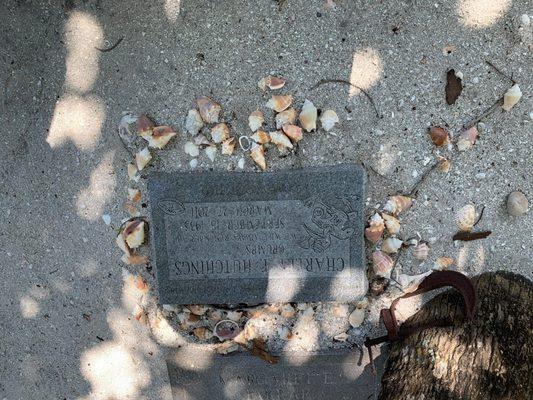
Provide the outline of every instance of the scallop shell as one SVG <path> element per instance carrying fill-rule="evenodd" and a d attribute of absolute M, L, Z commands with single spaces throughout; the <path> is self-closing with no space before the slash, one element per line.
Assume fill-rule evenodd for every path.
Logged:
<path fill-rule="evenodd" d="M 214 143 L 221 143 L 225 140 L 229 138 L 229 134 L 230 134 L 229 128 L 226 123 L 220 123 L 216 125 L 211 129 L 211 136 Z"/>
<path fill-rule="evenodd" d="M 378 242 L 381 238 L 383 234 L 385 226 L 383 220 L 379 214 L 375 213 L 370 219 L 369 223 L 369 227 L 365 229 L 365 237 L 370 241 L 374 243 Z"/>
<path fill-rule="evenodd" d="M 302 109 L 299 116 L 300 123 L 303 129 L 309 132 L 316 130 L 317 110 L 313 103 L 306 99 L 303 104 Z"/>
<path fill-rule="evenodd" d="M 436 127 L 434 126 L 429 128 L 429 134 L 432 141 L 437 147 L 441 147 L 449 142 L 449 136 L 448 132 L 444 129 L 440 127 Z"/>
<path fill-rule="evenodd" d="M 275 118 L 276 128 L 277 129 L 281 129 L 283 125 L 288 124 L 294 124 L 294 123 L 296 119 L 296 110 L 293 108 L 289 108 L 277 114 Z"/>
<path fill-rule="evenodd" d="M 133 202 L 135 203 L 141 200 L 141 191 L 138 189 L 128 188 L 128 199 Z"/>
<path fill-rule="evenodd" d="M 174 132 L 172 128 L 168 126 L 159 126 L 152 129 L 151 135 L 142 135 L 143 138 L 148 141 L 149 147 L 163 149 L 172 137 L 176 136 L 176 132 Z"/>
<path fill-rule="evenodd" d="M 130 163 L 127 167 L 127 171 L 129 179 L 130 180 L 137 182 L 139 181 L 140 177 L 138 174 L 138 170 L 137 168 L 134 164 Z"/>
<path fill-rule="evenodd" d="M 229 319 L 219 321 L 215 326 L 213 333 L 215 337 L 222 341 L 229 340 L 235 338 L 240 332 L 239 326 L 236 322 Z"/>
<path fill-rule="evenodd" d="M 266 161 L 264 153 L 264 149 L 262 145 L 258 145 L 254 147 L 251 150 L 250 154 L 255 163 L 264 171 L 267 169 Z"/>
<path fill-rule="evenodd" d="M 419 243 L 413 250 L 413 255 L 416 259 L 421 260 L 426 260 L 428 256 L 429 252 L 429 246 L 425 243 Z"/>
<path fill-rule="evenodd" d="M 275 144 L 284 148 L 287 148 L 292 149 L 293 145 L 290 140 L 285 134 L 280 131 L 269 132 L 269 134 L 271 142 Z"/>
<path fill-rule="evenodd" d="M 285 84 L 285 80 L 282 78 L 274 76 L 268 75 L 258 81 L 258 86 L 261 90 L 265 91 L 267 87 L 272 90 L 276 90 L 282 88 Z"/>
<path fill-rule="evenodd" d="M 364 309 L 355 308 L 353 312 L 349 315 L 348 320 L 351 326 L 355 328 L 359 327 L 364 321 L 366 312 Z"/>
<path fill-rule="evenodd" d="M 518 191 L 513 191 L 508 195 L 507 202 L 507 210 L 510 215 L 515 216 L 519 216 L 526 213 L 528 209 L 529 205 L 528 199 L 522 192 Z"/>
<path fill-rule="evenodd" d="M 221 106 L 217 103 L 211 99 L 207 97 L 202 97 L 196 100 L 196 101 L 202 120 L 206 123 L 219 123 L 219 115 L 221 111 Z"/>
<path fill-rule="evenodd" d="M 378 250 L 372 253 L 373 269 L 374 273 L 378 276 L 383 277 L 389 279 L 394 263 L 393 259 L 390 256 Z"/>
<path fill-rule="evenodd" d="M 459 151 L 464 151 L 470 149 L 475 143 L 477 139 L 478 133 L 478 129 L 474 126 L 466 130 L 462 131 L 459 136 L 459 138 L 457 142 L 457 146 Z"/>
<path fill-rule="evenodd" d="M 454 262 L 454 258 L 444 257 L 440 257 L 435 260 L 433 267 L 434 270 L 445 270 L 449 268 Z"/>
<path fill-rule="evenodd" d="M 135 155 L 135 158 L 136 166 L 139 171 L 146 167 L 152 158 L 152 157 L 148 148 L 148 146 L 140 151 Z"/>
<path fill-rule="evenodd" d="M 286 124 L 282 126 L 282 128 L 283 132 L 295 143 L 299 141 L 303 138 L 303 133 L 301 128 L 295 125 Z"/>
<path fill-rule="evenodd" d="M 192 135 L 192 136 L 196 136 L 202 128 L 204 125 L 204 123 L 200 114 L 196 109 L 192 109 L 190 110 L 189 110 L 186 118 L 185 125 L 186 131 Z"/>
<path fill-rule="evenodd" d="M 502 107 L 505 111 L 508 111 L 516 105 L 521 98 L 522 97 L 522 93 L 518 85 L 519 84 L 514 84 L 504 95 L 504 101 Z"/>
<path fill-rule="evenodd" d="M 382 245 L 381 249 L 383 252 L 391 254 L 391 253 L 395 253 L 402 247 L 403 241 L 397 238 L 393 237 L 388 237 L 390 238 L 385 239 Z"/>
<path fill-rule="evenodd" d="M 140 135 L 151 134 L 152 130 L 155 125 L 146 115 L 143 114 L 138 117 L 137 122 L 137 130 Z"/>
<path fill-rule="evenodd" d="M 261 127 L 264 122 L 264 116 L 262 112 L 258 110 L 256 110 L 251 113 L 248 119 L 250 129 L 254 132 L 261 128 Z"/>
<path fill-rule="evenodd" d="M 132 249 L 139 247 L 144 242 L 145 236 L 145 228 L 144 230 L 145 225 L 144 221 L 140 220 L 139 218 L 128 223 L 123 230 L 122 234 L 129 248 Z"/>
<path fill-rule="evenodd" d="M 194 143 L 190 141 L 189 141 L 185 143 L 184 148 L 185 153 L 192 157 L 197 157 L 199 154 L 199 150 L 198 146 Z"/>
<path fill-rule="evenodd" d="M 338 116 L 334 110 L 328 109 L 321 115 L 320 119 L 322 126 L 325 131 L 330 131 L 339 120 Z"/>
<path fill-rule="evenodd" d="M 464 231 L 468 232 L 472 230 L 476 217 L 476 211 L 474 206 L 470 204 L 463 206 L 458 212 L 457 215 L 457 223 L 460 231 Z"/>
<path fill-rule="evenodd" d="M 389 215 L 385 213 L 382 213 L 382 218 L 384 219 L 387 230 L 391 235 L 396 235 L 400 232 L 401 225 L 398 219 L 393 216 Z"/>
<path fill-rule="evenodd" d="M 233 154 L 236 144 L 235 138 L 229 138 L 222 143 L 221 152 L 224 155 L 229 155 Z"/>
<path fill-rule="evenodd" d="M 212 162 L 214 162 L 215 158 L 216 158 L 217 148 L 215 145 L 210 145 L 212 146 L 207 146 L 204 150 L 206 154 L 211 161 Z"/>
<path fill-rule="evenodd" d="M 266 104 L 267 107 L 274 110 L 279 113 L 283 111 L 289 107 L 292 103 L 293 99 L 291 95 L 281 95 L 277 96 L 272 96 L 272 97 Z"/>
<path fill-rule="evenodd" d="M 269 142 L 270 142 L 270 137 L 267 132 L 261 130 L 257 130 L 251 137 L 256 143 L 263 144 Z"/>
<path fill-rule="evenodd" d="M 391 214 L 396 215 L 409 208 L 412 204 L 412 199 L 409 197 L 400 195 L 396 195 L 389 198 L 383 209 L 386 212 Z"/>

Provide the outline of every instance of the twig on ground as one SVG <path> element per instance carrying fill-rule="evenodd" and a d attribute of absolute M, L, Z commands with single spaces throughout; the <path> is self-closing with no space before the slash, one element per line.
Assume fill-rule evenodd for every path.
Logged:
<path fill-rule="evenodd" d="M 480 232 L 459 232 L 454 235 L 452 239 L 455 241 L 457 240 L 462 241 L 471 241 L 481 239 L 483 239 L 489 236 L 492 232 L 490 231 L 482 231 Z"/>
<path fill-rule="evenodd" d="M 495 103 L 485 110 L 478 116 L 470 120 L 470 121 L 463 125 L 464 130 L 465 129 L 469 129 L 477 124 L 483 119 L 487 117 L 493 113 L 495 111 L 500 108 L 500 107 L 503 103 L 504 98 L 502 95 Z"/>
<path fill-rule="evenodd" d="M 419 188 L 422 183 L 424 183 L 428 176 L 438 167 L 439 163 L 440 162 L 435 162 L 431 167 L 422 174 L 419 180 L 415 183 L 408 196 L 411 197 L 416 197 Z"/>
<path fill-rule="evenodd" d="M 116 48 L 123 40 L 124 38 L 124 36 L 123 36 L 119 38 L 116 43 L 111 46 L 107 48 L 100 48 L 96 47 L 94 48 L 98 50 L 101 52 L 109 52 Z"/>
<path fill-rule="evenodd" d="M 474 226 L 476 226 L 481 220 L 482 219 L 485 208 L 485 206 L 483 206 L 481 210 L 480 214 L 477 220 L 473 225 Z"/>
<path fill-rule="evenodd" d="M 517 83 L 516 82 L 511 76 L 509 76 L 503 72 L 491 62 L 486 60 L 485 62 L 490 66 L 497 72 L 502 76 L 511 81 L 513 85 Z"/>

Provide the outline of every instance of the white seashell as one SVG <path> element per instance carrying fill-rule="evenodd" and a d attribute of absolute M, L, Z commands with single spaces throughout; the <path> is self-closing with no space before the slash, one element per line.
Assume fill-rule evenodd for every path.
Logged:
<path fill-rule="evenodd" d="M 454 262 L 453 258 L 444 257 L 440 257 L 435 260 L 433 267 L 434 270 L 445 270 L 449 268 Z"/>
<path fill-rule="evenodd" d="M 243 158 L 241 158 L 239 159 L 237 164 L 239 169 L 244 169 L 245 163 L 245 159 Z"/>
<path fill-rule="evenodd" d="M 261 130 L 257 130 L 251 137 L 251 139 L 255 141 L 256 143 L 263 144 L 269 142 L 270 142 L 270 137 L 267 132 Z"/>
<path fill-rule="evenodd" d="M 382 216 L 385 222 L 385 225 L 389 234 L 393 235 L 397 235 L 401 229 L 401 225 L 398 219 L 393 216 L 383 213 Z"/>
<path fill-rule="evenodd" d="M 159 127 L 154 127 L 149 135 L 141 135 L 148 143 L 150 147 L 154 148 L 163 149 L 172 137 L 176 136 L 176 132 L 174 132 L 172 128 L 168 126 L 157 126 Z"/>
<path fill-rule="evenodd" d="M 421 274 L 415 275 L 411 275 L 401 274 L 397 277 L 397 281 L 401 288 L 404 293 L 409 293 L 415 291 L 418 287 L 421 282 L 429 275 L 434 271 L 428 271 Z"/>
<path fill-rule="evenodd" d="M 277 129 L 281 129 L 283 125 L 288 124 L 294 124 L 294 123 L 296 119 L 296 110 L 293 108 L 289 108 L 277 114 L 275 118 L 276 128 Z"/>
<path fill-rule="evenodd" d="M 192 110 L 189 110 L 186 118 L 185 125 L 186 131 L 193 136 L 197 135 L 204 125 L 204 123 L 199 112 L 195 109 L 190 109 Z"/>
<path fill-rule="evenodd" d="M 132 181 L 138 182 L 140 178 L 137 167 L 135 165 L 130 163 L 127 167 L 127 171 L 129 179 L 130 180 L 134 180 Z"/>
<path fill-rule="evenodd" d="M 277 112 L 281 112 L 288 108 L 291 104 L 293 100 L 292 96 L 290 95 L 281 95 L 279 96 L 272 96 L 272 97 L 266 104 L 267 107 L 276 111 Z"/>
<path fill-rule="evenodd" d="M 291 149 L 293 148 L 293 145 L 290 140 L 285 134 L 280 131 L 269 132 L 269 134 L 271 142 L 279 146 L 280 146 Z"/>
<path fill-rule="evenodd" d="M 192 157 L 197 157 L 199 154 L 199 150 L 198 146 L 194 143 L 190 141 L 189 141 L 185 143 L 184 148 L 185 153 Z"/>
<path fill-rule="evenodd" d="M 224 123 L 220 123 L 216 125 L 211 129 L 211 136 L 214 143 L 221 143 L 227 139 L 229 138 L 230 130 L 229 132 L 229 127 Z"/>
<path fill-rule="evenodd" d="M 476 211 L 474 206 L 470 204 L 463 206 L 458 212 L 457 215 L 457 223 L 460 231 L 464 231 L 468 232 L 472 230 L 476 217 Z"/>
<path fill-rule="evenodd" d="M 235 138 L 229 138 L 222 143 L 221 152 L 224 155 L 229 155 L 233 154 L 236 144 Z"/>
<path fill-rule="evenodd" d="M 268 76 L 263 78 L 258 82 L 258 86 L 260 89 L 264 91 L 267 87 L 272 90 L 276 90 L 282 88 L 285 84 L 285 79 L 274 76 L 268 75 Z"/>
<path fill-rule="evenodd" d="M 364 233 L 366 238 L 370 241 L 374 243 L 378 242 L 381 238 L 383 234 L 385 228 L 383 219 L 381 217 L 378 213 L 375 213 L 370 219 L 369 223 L 369 227 L 365 229 Z"/>
<path fill-rule="evenodd" d="M 237 322 L 240 320 L 243 314 L 241 311 L 228 311 L 227 315 L 227 319 Z"/>
<path fill-rule="evenodd" d="M 457 143 L 458 150 L 460 151 L 464 151 L 470 149 L 475 143 L 477 139 L 478 133 L 477 127 L 473 126 L 467 130 L 462 131 L 459 136 Z"/>
<path fill-rule="evenodd" d="M 346 342 L 348 338 L 348 334 L 345 332 L 338 334 L 333 337 L 334 340 L 340 342 Z"/>
<path fill-rule="evenodd" d="M 196 100 L 196 101 L 202 120 L 206 123 L 219 123 L 219 114 L 221 111 L 221 106 L 217 103 L 211 99 L 207 97 L 202 97 Z"/>
<path fill-rule="evenodd" d="M 139 171 L 143 169 L 150 161 L 152 157 L 148 148 L 148 146 L 140 151 L 135 155 L 135 159 L 137 168 Z"/>
<path fill-rule="evenodd" d="M 382 246 L 381 250 L 386 253 L 395 253 L 402 247 L 403 241 L 394 237 L 390 237 L 386 239 L 385 239 Z"/>
<path fill-rule="evenodd" d="M 255 145 L 251 150 L 250 154 L 255 163 L 264 171 L 267 169 L 266 161 L 264 153 L 264 149 L 262 145 Z"/>
<path fill-rule="evenodd" d="M 334 110 L 328 109 L 321 115 L 320 119 L 322 126 L 325 131 L 330 131 L 339 120 L 338 116 Z"/>
<path fill-rule="evenodd" d="M 409 208 L 412 204 L 412 198 L 405 196 L 397 195 L 389 198 L 383 209 L 386 213 L 390 213 L 396 215 Z"/>
<path fill-rule="evenodd" d="M 351 326 L 355 328 L 359 327 L 363 322 L 365 318 L 365 313 L 366 315 L 365 309 L 356 308 L 349 316 L 348 320 Z"/>
<path fill-rule="evenodd" d="M 521 98 L 522 97 L 522 93 L 518 85 L 519 84 L 514 84 L 504 95 L 504 100 L 502 108 L 506 111 L 508 111 L 516 105 Z"/>
<path fill-rule="evenodd" d="M 214 145 L 213 145 L 206 147 L 205 150 L 204 150 L 209 159 L 213 162 L 214 162 L 216 155 L 217 151 L 217 147 Z"/>
<path fill-rule="evenodd" d="M 313 103 L 306 99 L 303 104 L 302 109 L 299 116 L 300 123 L 303 129 L 308 132 L 316 130 L 317 110 Z"/>
<path fill-rule="evenodd" d="M 419 243 L 413 250 L 413 256 L 417 259 L 422 261 L 427 259 L 429 252 L 429 246 L 425 243 Z"/>
<path fill-rule="evenodd" d="M 141 191 L 138 189 L 128 188 L 128 199 L 133 202 L 135 203 L 141 200 Z"/>
<path fill-rule="evenodd" d="M 373 266 L 373 270 L 376 275 L 389 279 L 392 269 L 394 265 L 394 260 L 386 254 L 378 250 L 372 253 Z"/>
<path fill-rule="evenodd" d="M 262 112 L 258 110 L 256 110 L 251 113 L 248 119 L 250 129 L 254 132 L 261 128 L 264 122 L 264 117 Z"/>
<path fill-rule="evenodd" d="M 145 225 L 144 221 L 140 220 L 141 219 L 136 219 L 136 220 L 129 222 L 125 227 L 122 234 L 127 244 L 131 249 L 139 247 L 143 243 L 145 238 L 145 234 L 144 229 Z"/>
<path fill-rule="evenodd" d="M 507 210 L 510 215 L 515 216 L 519 216 L 526 213 L 528 209 L 529 205 L 528 199 L 522 192 L 518 191 L 513 191 L 508 195 L 507 202 Z"/>

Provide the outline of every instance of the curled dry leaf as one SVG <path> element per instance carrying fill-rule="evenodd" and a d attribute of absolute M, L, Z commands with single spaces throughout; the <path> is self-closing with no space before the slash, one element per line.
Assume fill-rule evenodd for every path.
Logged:
<path fill-rule="evenodd" d="M 372 253 L 373 269 L 374 273 L 378 276 L 389 279 L 394 263 L 393 259 L 390 256 L 378 250 Z"/>
<path fill-rule="evenodd" d="M 403 241 L 397 238 L 393 237 L 388 237 L 390 238 L 385 239 L 382 246 L 381 250 L 386 253 L 392 254 L 398 252 L 398 250 L 402 247 Z"/>
<path fill-rule="evenodd" d="M 282 88 L 285 84 L 285 80 L 282 78 L 274 76 L 269 75 L 259 80 L 258 85 L 259 88 L 264 91 L 267 87 L 272 90 L 276 90 Z"/>
<path fill-rule="evenodd" d="M 279 146 L 286 148 L 292 149 L 293 145 L 290 140 L 285 134 L 280 131 L 269 132 L 269 134 L 271 142 Z"/>
<path fill-rule="evenodd" d="M 303 129 L 309 132 L 316 130 L 317 110 L 313 103 L 306 99 L 303 104 L 302 109 L 299 116 L 300 123 Z"/>
<path fill-rule="evenodd" d="M 135 203 L 140 201 L 141 199 L 141 192 L 139 189 L 129 188 L 128 189 L 128 198 L 130 201 Z"/>
<path fill-rule="evenodd" d="M 138 118 L 137 121 L 137 130 L 140 135 L 146 135 L 146 134 L 150 135 L 152 131 L 152 130 L 155 125 L 152 120 L 142 113 Z"/>
<path fill-rule="evenodd" d="M 122 233 L 127 244 L 130 249 L 136 248 L 140 246 L 144 242 L 145 236 L 145 222 L 140 219 L 136 219 L 128 223 L 125 227 L 123 233 Z"/>
<path fill-rule="evenodd" d="M 207 146 L 204 150 L 207 156 L 211 161 L 212 162 L 214 162 L 217 153 L 217 149 L 216 145 L 210 145 L 212 146 Z"/>
<path fill-rule="evenodd" d="M 196 136 L 200 131 L 204 125 L 204 123 L 200 114 L 196 109 L 193 109 L 189 110 L 186 118 L 185 125 L 186 131 L 193 136 Z"/>
<path fill-rule="evenodd" d="M 385 228 L 384 221 L 378 213 L 376 213 L 369 219 L 369 227 L 366 228 L 364 232 L 367 239 L 373 243 L 378 242 L 382 237 Z"/>
<path fill-rule="evenodd" d="M 398 219 L 393 216 L 389 215 L 385 213 L 382 213 L 382 217 L 385 222 L 385 225 L 390 235 L 396 235 L 400 232 L 401 225 Z"/>
<path fill-rule="evenodd" d="M 253 339 L 250 347 L 246 346 L 242 346 L 245 348 L 254 356 L 258 357 L 270 364 L 275 364 L 279 362 L 279 357 L 271 355 L 267 350 L 265 340 L 257 338 Z"/>
<path fill-rule="evenodd" d="M 189 141 L 185 143 L 184 148 L 184 152 L 190 156 L 193 157 L 197 157 L 199 154 L 199 150 L 198 146 L 194 143 L 190 141 Z"/>
<path fill-rule="evenodd" d="M 224 155 L 232 155 L 234 151 L 236 145 L 236 141 L 235 138 L 230 138 L 222 142 L 221 151 L 221 153 Z"/>
<path fill-rule="evenodd" d="M 301 128 L 295 125 L 286 124 L 282 126 L 283 133 L 284 132 L 295 144 L 303 138 L 303 133 Z"/>
<path fill-rule="evenodd" d="M 251 137 L 251 139 L 255 141 L 257 143 L 262 144 L 270 142 L 270 137 L 267 132 L 261 130 L 257 130 Z"/>
<path fill-rule="evenodd" d="M 219 123 L 219 115 L 221 111 L 221 107 L 218 103 L 207 97 L 202 97 L 196 100 L 196 101 L 202 120 L 206 123 Z"/>
<path fill-rule="evenodd" d="M 433 143 L 438 147 L 440 147 L 448 143 L 449 143 L 449 136 L 448 132 L 444 129 L 440 127 L 436 127 L 434 126 L 429 128 L 428 132 Z"/>
<path fill-rule="evenodd" d="M 292 103 L 293 99 L 291 95 L 281 95 L 277 96 L 272 96 L 272 97 L 266 104 L 267 107 L 276 111 L 277 112 L 281 112 L 288 108 Z"/>
<path fill-rule="evenodd" d="M 149 163 L 152 158 L 152 157 L 148 148 L 148 146 L 140 151 L 135 155 L 136 166 L 139 171 L 140 171 Z"/>
<path fill-rule="evenodd" d="M 387 213 L 394 214 L 392 215 L 397 215 L 403 211 L 409 208 L 412 204 L 412 199 L 409 197 L 400 195 L 396 195 L 389 198 L 385 205 L 383 210 Z"/>
<path fill-rule="evenodd" d="M 281 129 L 283 125 L 288 124 L 293 124 L 296 120 L 296 110 L 293 108 L 289 108 L 277 114 L 275 118 L 276 128 L 277 129 Z"/>
<path fill-rule="evenodd" d="M 474 206 L 470 204 L 463 206 L 458 212 L 457 215 L 457 223 L 460 231 L 468 232 L 472 230 L 476 217 L 476 211 Z"/>
<path fill-rule="evenodd" d="M 464 151 L 470 149 L 475 143 L 477 139 L 478 133 L 477 127 L 475 126 L 461 132 L 458 139 L 457 144 L 458 150 L 460 151 Z"/>
<path fill-rule="evenodd" d="M 257 145 L 252 148 L 250 154 L 255 163 L 264 171 L 267 169 L 266 161 L 265 156 L 264 149 L 262 145 Z"/>
<path fill-rule="evenodd" d="M 504 95 L 504 101 L 502 107 L 505 111 L 509 111 L 518 103 L 522 96 L 522 93 L 520 89 L 518 84 L 514 84 Z"/>
<path fill-rule="evenodd" d="M 258 110 L 256 110 L 251 113 L 248 119 L 250 129 L 254 132 L 261 128 L 264 122 L 264 117 L 262 112 Z"/>
<path fill-rule="evenodd" d="M 462 80 L 460 77 L 458 77 L 454 69 L 450 69 L 447 73 L 447 83 L 445 88 L 446 96 L 446 102 L 450 105 L 454 104 L 461 93 L 463 89 Z"/>
<path fill-rule="evenodd" d="M 230 131 L 228 126 L 224 123 L 219 123 L 212 128 L 211 132 L 211 136 L 214 143 L 221 143 L 227 139 L 228 139 L 230 135 Z"/>
<path fill-rule="evenodd" d="M 172 128 L 168 126 L 157 126 L 159 127 L 154 127 L 150 135 L 144 135 L 142 136 L 148 143 L 150 147 L 155 148 L 162 149 L 165 147 L 172 137 L 176 136 L 176 132 L 174 132 Z"/>
<path fill-rule="evenodd" d="M 320 119 L 322 126 L 325 131 L 330 131 L 339 120 L 338 116 L 334 110 L 328 109 L 321 115 Z"/>
<path fill-rule="evenodd" d="M 137 168 L 134 164 L 130 163 L 127 167 L 127 171 L 129 179 L 130 180 L 137 182 L 139 181 L 140 177 L 138 174 L 138 170 Z"/>

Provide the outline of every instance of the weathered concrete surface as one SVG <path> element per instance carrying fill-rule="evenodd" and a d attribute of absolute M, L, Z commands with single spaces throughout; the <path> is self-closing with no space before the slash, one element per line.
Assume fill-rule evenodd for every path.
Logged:
<path fill-rule="evenodd" d="M 7 0 L 0 5 L 1 39 L 0 86 L 1 90 L 0 209 L 4 219 L 0 227 L 0 341 L 0 399 L 156 399 L 169 397 L 167 373 L 160 351 L 146 329 L 130 317 L 129 302 L 124 294 L 119 252 L 113 244 L 114 232 L 100 220 L 108 212 L 115 227 L 125 215 L 120 208 L 126 189 L 125 166 L 130 157 L 115 136 L 116 126 L 123 110 L 146 111 L 157 120 L 182 130 L 185 114 L 195 96 L 208 94 L 220 101 L 229 117 L 233 110 L 238 118 L 231 121 L 237 129 L 246 130 L 246 115 L 267 100 L 255 87 L 258 79 L 268 73 L 277 73 L 289 79 L 286 89 L 294 95 L 299 106 L 307 96 L 320 108 L 333 107 L 342 119 L 336 135 L 312 134 L 302 143 L 298 155 L 278 160 L 273 153 L 267 156 L 272 169 L 362 160 L 386 177 L 369 176 L 367 213 L 388 194 L 407 189 L 425 169 L 424 158 L 434 156 L 425 132 L 429 124 L 449 124 L 452 131 L 493 103 L 510 84 L 484 62 L 490 61 L 518 81 L 525 97 L 510 113 L 498 111 L 485 121 L 486 127 L 474 149 L 456 157 L 450 175 L 432 178 L 421 187 L 420 200 L 402 219 L 406 238 L 418 231 L 425 237 L 436 237 L 431 257 L 446 255 L 458 258 L 461 271 L 505 269 L 530 274 L 525 261 L 531 259 L 531 213 L 521 218 L 508 218 L 503 206 L 506 194 L 519 188 L 532 198 L 531 163 L 531 27 L 520 26 L 520 15 L 531 11 L 528 1 L 495 0 L 489 3 L 482 0 L 385 2 L 337 1 L 337 10 L 322 9 L 322 1 L 286 0 L 280 10 L 275 2 L 161 0 L 152 2 L 82 1 L 51 2 Z M 479 227 L 495 231 L 487 240 L 455 247 L 449 238 L 455 232 L 455 211 L 468 202 L 487 206 Z M 452 67 L 464 74 L 465 90 L 455 106 L 446 106 L 443 93 L 445 71 Z M 154 164 L 162 170 L 189 168 L 181 137 Z M 368 90 L 383 117 L 379 119 L 365 96 L 344 86 L 328 84 L 312 90 L 314 83 L 325 78 L 349 79 L 354 65 L 354 81 Z M 199 168 L 227 169 L 228 159 L 219 159 L 213 166 L 203 155 Z M 111 52 L 102 53 L 93 48 L 111 45 L 123 35 L 125 40 Z M 405 260 L 405 271 L 426 270 L 431 263 L 420 266 Z M 456 46 L 450 54 L 442 51 L 447 44 Z"/>

